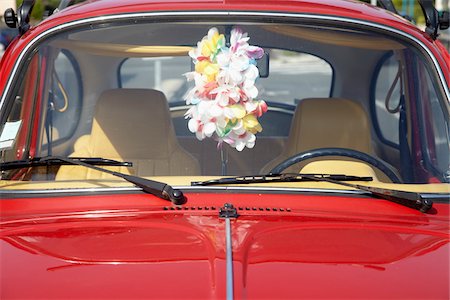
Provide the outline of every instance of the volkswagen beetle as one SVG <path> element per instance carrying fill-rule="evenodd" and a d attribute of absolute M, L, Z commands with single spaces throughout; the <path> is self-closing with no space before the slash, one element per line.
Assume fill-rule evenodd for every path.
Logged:
<path fill-rule="evenodd" d="M 343 0 L 318 1 L 300 0 L 272 1 L 203 0 L 186 1 L 116 0 L 63 1 L 56 12 L 35 26 L 28 24 L 34 1 L 25 0 L 17 11 L 7 10 L 4 21 L 18 33 L 0 61 L 0 224 L 1 298 L 63 299 L 76 298 L 225 298 L 229 299 L 282 298 L 366 298 L 449 299 L 450 95 L 450 55 L 437 38 L 440 30 L 448 27 L 448 12 L 438 12 L 429 1 L 420 1 L 427 23 L 422 29 L 398 14 L 391 1 L 380 1 L 380 8 L 363 2 Z"/>

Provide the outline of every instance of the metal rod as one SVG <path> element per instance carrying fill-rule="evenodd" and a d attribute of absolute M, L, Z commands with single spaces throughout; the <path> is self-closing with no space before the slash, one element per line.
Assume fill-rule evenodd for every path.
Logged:
<path fill-rule="evenodd" d="M 225 218 L 226 240 L 226 293 L 226 299 L 229 300 L 233 299 L 234 295 L 233 294 L 234 289 L 233 284 L 233 264 L 232 251 L 231 230 L 231 223 L 229 218 Z"/>
<path fill-rule="evenodd" d="M 227 173 L 228 156 L 228 152 L 226 147 L 227 146 L 223 144 L 220 146 L 221 156 L 221 166 L 222 176 L 227 175 L 228 171 Z"/>

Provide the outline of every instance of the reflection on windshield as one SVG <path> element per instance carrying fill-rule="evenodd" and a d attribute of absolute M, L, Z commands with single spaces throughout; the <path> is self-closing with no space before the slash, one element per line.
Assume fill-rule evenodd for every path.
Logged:
<path fill-rule="evenodd" d="M 408 44 L 372 31 L 352 28 L 337 28 L 329 24 L 313 27 L 291 23 L 286 25 L 241 22 L 216 19 L 213 25 L 206 22 L 133 24 L 116 22 L 58 34 L 39 45 L 20 75 L 23 82 L 8 99 L 5 124 L 21 123 L 20 128 L 8 147 L 3 147 L 2 161 L 12 161 L 36 156 L 89 157 L 133 162 L 133 167 L 107 167 L 111 170 L 139 176 L 217 176 L 265 174 L 275 166 L 301 153 L 316 153 L 329 148 L 337 148 L 362 153 L 386 163 L 402 183 L 430 183 L 447 182 L 450 156 L 448 130 L 448 110 L 433 67 L 420 51 Z M 60 166 L 51 168 L 33 168 L 5 171 L 1 179 L 44 181 L 110 179 L 110 175 L 76 166 Z M 330 166 L 352 160 L 367 165 L 361 168 L 348 167 L 345 175 L 374 176 L 375 180 L 388 183 L 393 180 L 356 154 L 349 157 L 324 155 L 293 165 L 286 171 L 298 173 L 312 162 L 324 160 L 325 164 L 314 164 L 313 173 L 329 173 Z M 257 71 L 263 66 L 263 57 L 269 75 L 261 77 Z"/>

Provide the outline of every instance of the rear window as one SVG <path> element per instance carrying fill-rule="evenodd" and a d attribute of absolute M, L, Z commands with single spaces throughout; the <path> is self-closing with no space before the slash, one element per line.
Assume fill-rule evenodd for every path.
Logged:
<path fill-rule="evenodd" d="M 258 78 L 256 85 L 259 91 L 259 97 L 274 102 L 295 105 L 300 99 L 318 97 L 329 97 L 332 91 L 333 81 L 333 70 L 330 64 L 321 58 L 310 54 L 278 49 L 269 49 L 269 76 L 265 78 Z M 191 71 L 191 57 L 128 58 L 124 60 L 119 69 L 119 86 L 125 88 L 151 88 L 163 91 L 169 102 L 183 101 L 183 97 L 190 86 L 182 75 Z"/>

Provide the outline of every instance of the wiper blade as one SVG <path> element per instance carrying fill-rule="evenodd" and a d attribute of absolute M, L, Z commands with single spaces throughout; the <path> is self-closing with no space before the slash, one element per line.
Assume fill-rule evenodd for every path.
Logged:
<path fill-rule="evenodd" d="M 52 157 L 37 157 L 29 159 L 12 161 L 0 163 L 0 171 L 4 171 L 16 169 L 32 167 L 41 166 L 64 165 L 73 165 L 74 161 L 86 163 L 90 165 L 113 166 L 119 166 L 132 167 L 133 164 L 130 162 L 123 162 L 109 159 L 101 158 L 74 157 L 70 157 L 71 162 L 70 163 L 61 159 L 60 157 Z"/>
<path fill-rule="evenodd" d="M 371 195 L 383 199 L 424 212 L 428 212 L 432 208 L 433 202 L 429 199 L 423 198 L 420 193 L 387 189 L 371 187 L 357 184 L 348 183 L 347 181 L 370 181 L 374 179 L 371 177 L 366 177 L 352 176 L 337 174 L 306 174 L 286 173 L 284 174 L 272 174 L 252 176 L 244 176 L 223 178 L 196 182 L 191 182 L 191 185 L 196 186 L 202 186 L 222 184 L 245 184 L 256 183 L 279 182 L 319 181 L 341 185 L 357 189 L 367 192 Z"/>
<path fill-rule="evenodd" d="M 145 192 L 156 196 L 162 199 L 171 201 L 173 204 L 178 205 L 184 204 L 186 200 L 181 190 L 175 189 L 168 184 L 135 176 L 109 170 L 94 165 L 123 166 L 131 166 L 132 164 L 128 162 L 122 162 L 100 158 L 71 158 L 55 156 L 49 156 L 47 157 L 41 157 L 28 160 L 20 161 L 7 162 L 0 164 L 0 171 L 22 168 L 28 167 L 52 165 L 77 165 L 82 166 L 113 175 L 134 184 L 139 187 Z"/>
<path fill-rule="evenodd" d="M 279 182 L 290 182 L 311 181 L 315 181 L 315 178 L 327 178 L 338 181 L 371 181 L 374 179 L 371 177 L 364 177 L 348 175 L 338 174 L 310 174 L 288 173 L 284 173 L 282 174 L 251 175 L 247 176 L 227 177 L 216 179 L 204 181 L 197 181 L 191 182 L 191 186 L 205 186 L 209 185 L 232 184 L 247 184 L 256 183 Z"/>

